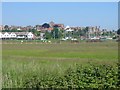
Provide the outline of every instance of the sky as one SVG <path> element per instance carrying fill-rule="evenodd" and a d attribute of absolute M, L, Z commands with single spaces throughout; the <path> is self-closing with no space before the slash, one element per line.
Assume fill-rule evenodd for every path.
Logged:
<path fill-rule="evenodd" d="M 37 2 L 116 2 L 120 1 L 120 0 L 0 0 L 3 2 L 34 2 L 32 1 Z"/>
<path fill-rule="evenodd" d="M 105 28 L 109 30 L 116 30 L 118 27 L 118 3 L 116 2 L 2 2 L 2 24 L 5 25 L 13 25 L 24 26 L 31 25 L 33 26 L 39 24 L 48 23 L 51 21 L 55 22 L 56 23 L 61 23 L 65 25 L 65 26 L 69 25 L 70 26 L 101 26 L 101 28 Z"/>

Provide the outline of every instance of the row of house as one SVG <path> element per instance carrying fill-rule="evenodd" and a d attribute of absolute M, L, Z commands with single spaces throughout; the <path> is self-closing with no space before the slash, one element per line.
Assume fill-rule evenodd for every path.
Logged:
<path fill-rule="evenodd" d="M 35 35 L 31 32 L 0 32 L 0 39 L 34 39 L 35 37 Z"/>
<path fill-rule="evenodd" d="M 53 27 L 56 26 L 60 28 L 60 29 L 64 29 L 64 24 L 57 24 L 52 21 L 50 23 L 46 23 L 50 25 L 48 26 L 50 27 L 46 28 L 41 25 L 37 25 L 33 26 L 29 25 L 30 26 L 20 26 L 10 25 L 12 26 L 4 25 L 0 25 L 0 31 L 5 30 L 15 30 L 24 31 L 28 31 L 32 29 L 34 29 L 38 31 L 44 31 L 49 30 L 53 30 Z M 44 24 L 45 24 L 45 23 L 44 22 Z"/>

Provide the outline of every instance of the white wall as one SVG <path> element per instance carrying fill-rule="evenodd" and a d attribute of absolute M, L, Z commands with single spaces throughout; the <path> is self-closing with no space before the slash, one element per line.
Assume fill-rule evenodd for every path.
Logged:
<path fill-rule="evenodd" d="M 30 31 L 27 35 L 27 38 L 32 39 L 34 38 L 34 36 Z"/>
<path fill-rule="evenodd" d="M 2 38 L 10 38 L 10 37 L 9 33 L 5 32 L 2 36 Z"/>
<path fill-rule="evenodd" d="M 14 33 L 11 33 L 10 36 L 10 38 L 16 38 L 18 36 Z"/>
<path fill-rule="evenodd" d="M 2 37 L 2 33 L 0 31 L 0 40 Z"/>

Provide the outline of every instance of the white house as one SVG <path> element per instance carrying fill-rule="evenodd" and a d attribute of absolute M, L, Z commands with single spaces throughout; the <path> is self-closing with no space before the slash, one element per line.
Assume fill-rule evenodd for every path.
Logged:
<path fill-rule="evenodd" d="M 26 39 L 27 38 L 26 33 L 27 32 L 16 32 L 14 33 L 18 36 L 15 38 L 20 39 Z"/>
<path fill-rule="evenodd" d="M 66 26 L 65 29 L 66 30 L 70 28 L 70 26 Z"/>
<path fill-rule="evenodd" d="M 29 33 L 25 33 L 27 34 L 27 38 L 30 39 L 34 39 L 34 34 L 30 32 L 27 32 Z"/>
<path fill-rule="evenodd" d="M 3 34 L 2 32 L 2 38 L 6 38 L 4 39 L 10 38 L 10 36 L 8 32 L 4 32 Z"/>
<path fill-rule="evenodd" d="M 32 32 L 8 32 L 10 33 L 6 32 L 0 32 L 0 38 L 5 39 L 34 39 L 35 36 L 34 35 Z"/>
<path fill-rule="evenodd" d="M 71 26 L 66 26 L 65 28 L 66 32 L 70 32 L 75 31 L 69 27 Z"/>
<path fill-rule="evenodd" d="M 31 32 L 16 32 L 17 38 L 20 39 L 34 39 L 34 34 Z"/>
<path fill-rule="evenodd" d="M 17 38 L 17 35 L 13 32 L 11 32 L 9 36 L 11 37 L 9 38 Z"/>

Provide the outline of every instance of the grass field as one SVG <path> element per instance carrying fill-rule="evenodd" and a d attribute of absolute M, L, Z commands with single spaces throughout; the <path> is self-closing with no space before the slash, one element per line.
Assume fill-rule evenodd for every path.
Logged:
<path fill-rule="evenodd" d="M 71 67 L 72 69 L 76 68 L 76 65 L 82 66 L 84 67 L 88 65 L 88 64 L 97 65 L 110 65 L 114 67 L 116 65 L 118 58 L 118 46 L 117 42 L 111 41 L 107 42 L 103 42 L 91 43 L 84 42 L 77 44 L 70 43 L 58 44 L 14 44 L 3 44 L 2 47 L 2 60 L 3 80 L 3 88 L 16 88 L 25 87 L 26 80 L 30 81 L 32 77 L 35 76 L 39 77 L 39 79 L 49 76 L 51 77 L 55 77 L 57 76 L 62 77 L 65 73 L 66 70 Z M 32 83 L 31 87 L 33 85 Z"/>

